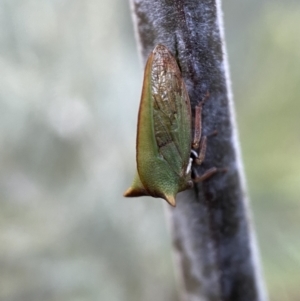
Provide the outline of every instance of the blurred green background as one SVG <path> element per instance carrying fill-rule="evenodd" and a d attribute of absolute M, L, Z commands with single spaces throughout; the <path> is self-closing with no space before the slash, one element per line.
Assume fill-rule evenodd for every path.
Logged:
<path fill-rule="evenodd" d="M 130 183 L 135 170 L 135 132 L 143 69 L 135 42 L 128 2 L 123 0 L 0 0 L 0 168 L 0 300 L 6 301 L 131 300 L 178 301 L 173 269 L 169 235 L 165 224 L 162 201 L 145 198 L 125 199 L 121 195 Z M 260 246 L 265 277 L 271 301 L 300 301 L 300 103 L 300 1 L 241 1 L 226 0 L 223 4 L 227 44 L 242 150 L 254 219 Z"/>

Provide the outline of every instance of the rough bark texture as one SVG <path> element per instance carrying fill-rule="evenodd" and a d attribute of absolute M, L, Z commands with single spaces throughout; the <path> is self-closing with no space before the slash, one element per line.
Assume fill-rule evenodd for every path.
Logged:
<path fill-rule="evenodd" d="M 204 105 L 202 122 L 204 136 L 216 130 L 219 134 L 208 138 L 208 143 L 205 161 L 200 167 L 195 167 L 198 175 L 211 167 L 228 168 L 226 173 L 220 172 L 202 183 L 195 185 L 194 189 L 180 193 L 177 197 L 177 208 L 170 208 L 170 217 L 174 244 L 179 273 L 182 280 L 182 298 L 187 301 L 211 301 L 215 300 L 230 301 L 261 301 L 266 299 L 262 282 L 256 247 L 256 243 L 250 221 L 246 198 L 235 125 L 235 120 L 230 91 L 224 43 L 220 3 L 215 0 L 131 0 L 137 35 L 144 62 L 154 46 L 159 43 L 166 45 L 177 59 L 189 92 L 192 108 L 209 92 L 210 97 Z"/>

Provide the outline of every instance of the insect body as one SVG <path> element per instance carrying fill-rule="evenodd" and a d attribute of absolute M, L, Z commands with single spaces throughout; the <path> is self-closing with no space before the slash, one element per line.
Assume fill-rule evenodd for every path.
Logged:
<path fill-rule="evenodd" d="M 193 186 L 193 182 L 191 176 L 191 166 L 194 158 L 197 164 L 201 164 L 205 156 L 206 140 L 204 136 L 201 140 L 201 114 L 202 102 L 196 107 L 195 124 L 197 127 L 192 141 L 191 116 L 191 109 L 189 97 L 177 63 L 175 59 L 167 48 L 162 45 L 157 45 L 149 56 L 145 69 L 143 86 L 138 118 L 136 153 L 137 171 L 133 182 L 131 186 L 123 195 L 127 197 L 134 197 L 148 195 L 154 197 L 159 197 L 164 199 L 173 206 L 176 204 L 175 199 L 176 194 Z M 195 180 L 200 181 L 207 177 L 205 172 L 205 174 Z M 200 154 L 194 151 L 200 147 Z M 215 171 L 211 170 L 208 171 L 208 176 Z"/>

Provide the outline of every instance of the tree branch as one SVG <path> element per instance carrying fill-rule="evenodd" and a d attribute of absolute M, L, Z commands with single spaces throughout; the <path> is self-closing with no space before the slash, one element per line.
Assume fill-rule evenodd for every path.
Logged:
<path fill-rule="evenodd" d="M 195 167 L 197 174 L 201 174 L 210 167 L 228 168 L 226 173 L 221 172 L 202 183 L 195 185 L 194 189 L 177 194 L 177 208 L 169 208 L 173 240 L 180 275 L 183 281 L 182 297 L 188 301 L 211 301 L 215 300 L 230 301 L 261 301 L 266 300 L 256 247 L 256 242 L 250 221 L 247 200 L 244 187 L 242 164 L 240 159 L 233 106 L 230 90 L 226 55 L 225 51 L 220 3 L 216 0 L 131 0 L 135 25 L 141 53 L 144 61 L 157 43 L 165 44 L 177 59 L 189 92 L 193 113 L 195 107 L 208 92 L 210 96 L 203 108 L 202 122 L 204 136 L 217 130 L 218 134 L 213 137 L 209 137 L 205 161 L 200 167 Z"/>

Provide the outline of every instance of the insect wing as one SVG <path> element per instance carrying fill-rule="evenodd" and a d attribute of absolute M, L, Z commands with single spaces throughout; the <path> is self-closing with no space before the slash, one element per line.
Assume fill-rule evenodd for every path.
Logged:
<path fill-rule="evenodd" d="M 171 169 L 179 176 L 183 176 L 186 170 L 190 155 L 191 139 L 191 114 L 190 103 L 187 91 L 176 61 L 167 48 L 162 45 L 158 45 L 153 52 L 153 58 L 151 83 L 153 102 L 154 133 L 159 152 L 168 164 Z"/>
<path fill-rule="evenodd" d="M 125 196 L 133 196 L 150 195 L 154 197 L 161 197 L 167 200 L 171 205 L 175 206 L 175 197 L 176 193 L 189 187 L 190 175 L 186 175 L 186 171 L 189 161 L 191 145 L 191 115 L 189 98 L 179 69 L 175 60 L 167 48 L 162 45 L 157 45 L 149 57 L 145 69 L 143 88 L 139 112 L 138 122 L 137 145 L 137 173 L 131 187 L 125 192 Z"/>

